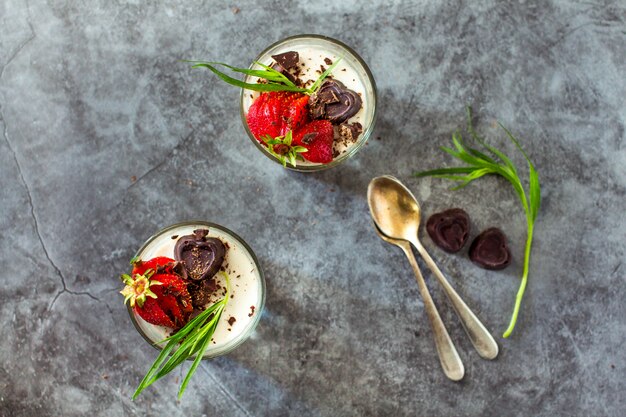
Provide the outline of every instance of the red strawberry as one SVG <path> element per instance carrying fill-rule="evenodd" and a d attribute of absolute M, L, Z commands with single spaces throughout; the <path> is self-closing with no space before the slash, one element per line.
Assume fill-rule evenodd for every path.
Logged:
<path fill-rule="evenodd" d="M 293 140 L 293 144 L 305 147 L 308 151 L 300 154 L 308 161 L 318 163 L 330 163 L 333 159 L 333 153 L 334 131 L 332 123 L 327 120 L 314 120 L 301 128 L 294 133 Z"/>
<path fill-rule="evenodd" d="M 308 106 L 309 96 L 304 94 L 295 93 L 290 97 L 291 103 L 285 107 L 282 113 L 285 124 L 281 133 L 281 135 L 285 135 L 288 130 L 296 131 L 303 126 L 309 121 L 309 113 Z"/>
<path fill-rule="evenodd" d="M 148 298 L 141 308 L 136 305 L 133 310 L 143 319 L 147 322 L 153 324 L 167 327 L 172 328 L 176 328 L 176 327 L 171 318 L 167 316 L 155 299 Z"/>
<path fill-rule="evenodd" d="M 178 329 L 186 324 L 193 309 L 191 297 L 187 289 L 187 283 L 177 275 L 166 273 L 159 273 L 152 275 L 148 273 L 144 275 L 133 272 L 132 276 L 126 275 L 121 276 L 127 285 L 122 292 L 136 313 L 146 321 L 152 324 Z M 168 258 L 155 258 L 140 265 L 140 269 L 146 266 L 160 266 L 164 262 L 168 263 Z"/>
<path fill-rule="evenodd" d="M 308 96 L 301 93 L 279 91 L 277 92 L 267 92 L 263 93 L 253 102 L 248 111 L 247 118 L 247 122 L 251 132 L 258 141 L 263 142 L 262 138 L 268 135 L 273 138 L 283 136 L 290 130 L 296 130 L 308 122 Z"/>
<path fill-rule="evenodd" d="M 133 267 L 132 274 L 139 274 L 143 275 L 149 269 L 156 271 L 158 266 L 164 266 L 170 263 L 174 263 L 176 260 L 166 257 L 156 257 L 144 262 L 140 260 L 134 263 L 133 262 Z M 171 270 L 167 272 L 171 274 Z"/>

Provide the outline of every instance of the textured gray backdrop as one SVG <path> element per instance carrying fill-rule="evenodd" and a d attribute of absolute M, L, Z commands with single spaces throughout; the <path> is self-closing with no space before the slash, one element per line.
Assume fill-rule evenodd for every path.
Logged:
<path fill-rule="evenodd" d="M 231 416 L 543 415 L 618 416 L 626 407 L 625 239 L 626 7 L 623 1 L 327 1 L 215 2 L 179 1 L 0 1 L 0 272 L 0 416 L 226 415 Z M 202 364 L 180 403 L 175 397 L 182 370 L 158 383 L 133 403 L 129 398 L 156 354 L 135 331 L 123 306 L 118 277 L 139 245 L 158 228 L 192 217 L 220 223 L 239 233 L 255 249 L 267 277 L 267 306 L 253 339 L 231 354 Z M 314 32 L 335 37 L 354 47 L 370 65 L 379 87 L 379 118 L 373 137 L 356 157 L 336 169 L 311 175 L 287 171 L 262 156 L 246 137 L 239 118 L 238 91 L 202 71 L 191 71 L 180 59 L 211 59 L 244 66 L 262 49 L 282 36 Z M 424 235 L 424 243 L 458 290 L 498 338 L 502 353 L 494 363 L 479 359 L 429 273 L 427 279 L 468 372 L 461 383 L 446 381 L 437 361 L 430 330 L 411 271 L 399 250 L 380 241 L 371 228 L 365 196 L 370 178 L 391 173 L 405 182 L 421 201 L 426 215 L 456 205 L 470 212 L 475 233 L 490 225 L 504 228 L 510 240 L 515 262 L 504 272 L 486 272 L 472 265 L 464 255 L 446 256 Z M 483 179 L 462 191 L 450 192 L 446 181 L 411 178 L 412 171 L 454 163 L 438 150 L 464 122 L 464 105 L 474 105 L 479 129 L 501 148 L 514 152 L 494 123 L 499 120 L 519 137 L 539 169 L 544 199 L 537 225 L 529 285 L 516 331 L 508 341 L 499 337 L 507 325 L 520 274 L 526 221 L 510 186 L 497 178 Z"/>

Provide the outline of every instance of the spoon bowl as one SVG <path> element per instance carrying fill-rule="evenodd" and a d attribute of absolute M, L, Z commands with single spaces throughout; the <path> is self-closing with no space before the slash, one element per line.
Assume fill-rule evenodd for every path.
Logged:
<path fill-rule="evenodd" d="M 368 204 L 374 221 L 381 232 L 389 237 L 397 239 L 401 239 L 410 241 L 418 236 L 417 235 L 421 218 L 421 211 L 420 206 L 417 200 L 407 188 L 395 178 L 391 176 L 383 176 L 372 179 L 368 187 Z"/>

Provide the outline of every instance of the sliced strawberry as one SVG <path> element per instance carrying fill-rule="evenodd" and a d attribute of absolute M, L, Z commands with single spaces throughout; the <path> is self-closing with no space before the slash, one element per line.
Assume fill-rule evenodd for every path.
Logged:
<path fill-rule="evenodd" d="M 291 92 L 280 91 L 278 92 L 267 92 L 263 93 L 253 102 L 248 111 L 247 118 L 247 122 L 250 130 L 256 139 L 262 142 L 264 137 L 268 135 L 272 138 L 283 136 L 290 130 L 295 130 L 308 122 L 308 96 L 304 94 Z"/>
<path fill-rule="evenodd" d="M 171 274 L 162 273 L 153 275 L 150 279 L 151 282 L 160 282 L 160 285 L 152 285 L 150 288 L 156 296 L 156 299 L 152 298 L 147 298 L 142 307 L 135 305 L 135 310 L 142 318 L 150 323 L 168 327 L 176 329 L 180 328 L 186 324 L 193 309 L 191 297 L 188 291 L 186 282 L 178 276 Z"/>
<path fill-rule="evenodd" d="M 269 134 L 272 138 L 280 136 L 281 120 L 281 104 L 276 98 L 277 93 L 263 93 L 253 102 L 248 111 L 247 118 L 248 125 L 251 132 L 257 140 L 262 141 L 262 137 Z"/>
<path fill-rule="evenodd" d="M 288 130 L 295 131 L 309 122 L 309 114 L 308 105 L 309 97 L 310 96 L 294 92 L 284 104 L 283 113 L 283 121 L 285 122 L 282 128 L 281 135 L 285 135 Z"/>
<path fill-rule="evenodd" d="M 314 120 L 294 132 L 293 139 L 293 144 L 305 147 L 308 151 L 301 154 L 307 161 L 318 163 L 330 163 L 333 159 L 334 128 L 330 121 L 326 120 Z"/>
<path fill-rule="evenodd" d="M 134 310 L 136 311 L 139 316 L 147 322 L 153 324 L 167 327 L 172 328 L 176 328 L 174 323 L 163 310 L 158 303 L 156 299 L 148 298 L 144 303 L 142 307 L 135 306 Z"/>
<path fill-rule="evenodd" d="M 159 306 L 167 316 L 171 319 L 174 324 L 175 328 L 179 328 L 183 326 L 187 321 L 179 303 L 176 297 L 172 295 L 164 295 L 159 297 L 157 302 Z"/>
<path fill-rule="evenodd" d="M 151 270 L 156 271 L 158 266 L 164 266 L 170 263 L 174 263 L 176 260 L 166 257 L 156 257 L 146 261 L 138 261 L 133 264 L 132 274 L 139 274 L 143 275 L 148 269 L 153 269 Z"/>

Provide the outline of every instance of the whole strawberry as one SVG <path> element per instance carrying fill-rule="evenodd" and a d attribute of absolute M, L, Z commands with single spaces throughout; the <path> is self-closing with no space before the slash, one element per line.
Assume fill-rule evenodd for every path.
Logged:
<path fill-rule="evenodd" d="M 307 161 L 318 163 L 330 163 L 333 159 L 333 152 L 334 130 L 332 123 L 327 120 L 314 120 L 295 131 L 293 138 L 294 145 L 304 147 L 308 151 L 301 154 Z"/>

